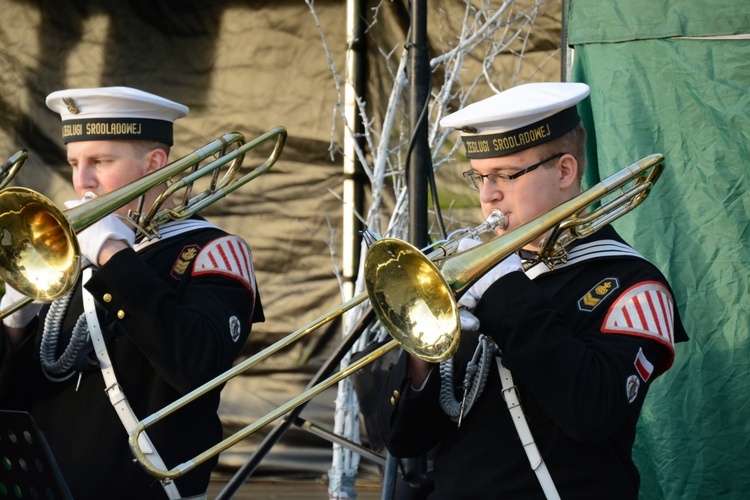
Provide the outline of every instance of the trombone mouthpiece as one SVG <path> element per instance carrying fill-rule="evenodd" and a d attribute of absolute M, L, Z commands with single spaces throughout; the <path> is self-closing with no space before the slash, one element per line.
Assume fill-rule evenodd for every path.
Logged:
<path fill-rule="evenodd" d="M 494 209 L 486 219 L 486 223 L 490 228 L 492 230 L 499 228 L 500 229 L 505 229 L 508 224 L 507 218 L 500 210 Z"/>

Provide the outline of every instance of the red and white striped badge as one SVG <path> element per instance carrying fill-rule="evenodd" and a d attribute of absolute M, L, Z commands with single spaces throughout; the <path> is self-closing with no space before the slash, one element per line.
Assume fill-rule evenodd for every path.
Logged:
<path fill-rule="evenodd" d="M 250 248 L 242 238 L 233 235 L 219 238 L 212 241 L 202 249 L 195 262 L 192 275 L 197 276 L 204 274 L 220 274 L 238 279 L 250 290 L 254 292 L 253 277 L 254 273 Z"/>
<path fill-rule="evenodd" d="M 663 284 L 657 282 L 649 281 L 636 284 L 625 291 L 610 308 L 605 318 L 601 331 L 605 333 L 626 334 L 652 338 L 666 345 L 672 350 L 674 345 L 674 306 L 671 294 Z"/>

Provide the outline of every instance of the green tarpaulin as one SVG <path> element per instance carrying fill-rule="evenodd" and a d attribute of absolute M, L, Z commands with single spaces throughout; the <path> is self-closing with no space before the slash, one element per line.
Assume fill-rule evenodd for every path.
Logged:
<path fill-rule="evenodd" d="M 746 498 L 750 495 L 750 156 L 750 2 L 724 1 L 571 0 L 568 13 L 568 44 L 575 49 L 570 80 L 587 82 L 592 89 L 583 117 L 591 134 L 589 184 L 650 153 L 664 153 L 666 169 L 647 200 L 632 213 L 614 223 L 628 241 L 666 273 L 676 293 L 677 304 L 691 340 L 677 346 L 674 367 L 654 383 L 641 418 L 634 455 L 642 475 L 641 499 Z"/>

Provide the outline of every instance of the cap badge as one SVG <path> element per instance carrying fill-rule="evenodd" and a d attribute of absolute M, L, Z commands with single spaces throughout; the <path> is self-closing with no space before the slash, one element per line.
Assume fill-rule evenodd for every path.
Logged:
<path fill-rule="evenodd" d="M 81 112 L 80 111 L 77 107 L 74 100 L 71 98 L 67 97 L 63 97 L 63 101 L 67 107 L 70 113 L 74 114 L 78 114 Z"/>

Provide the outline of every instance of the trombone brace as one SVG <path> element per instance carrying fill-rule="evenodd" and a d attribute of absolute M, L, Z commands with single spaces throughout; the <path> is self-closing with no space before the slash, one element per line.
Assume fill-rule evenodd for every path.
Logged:
<path fill-rule="evenodd" d="M 128 434 L 134 429 L 138 421 L 122 389 L 118 384 L 110 358 L 107 351 L 95 308 L 95 301 L 84 285 L 82 288 L 84 308 L 89 331 L 97 358 L 99 362 L 106 387 L 105 391 Z M 161 467 L 166 468 L 153 444 L 144 432 L 139 439 L 139 444 L 145 452 L 153 455 L 152 461 Z M 174 482 L 170 480 L 163 480 L 161 483 L 166 493 L 170 499 L 178 499 L 182 498 Z M 83 271 L 83 286 L 92 275 L 92 269 L 89 267 Z"/>
<path fill-rule="evenodd" d="M 561 500 L 550 474 L 543 460 L 531 433 L 520 403 L 517 390 L 510 371 L 503 365 L 499 356 L 495 358 L 503 388 L 502 393 L 505 400 L 520 439 L 531 465 L 541 485 L 547 499 Z"/>

